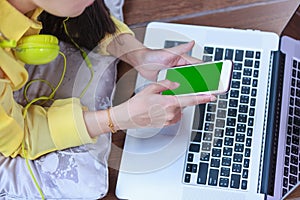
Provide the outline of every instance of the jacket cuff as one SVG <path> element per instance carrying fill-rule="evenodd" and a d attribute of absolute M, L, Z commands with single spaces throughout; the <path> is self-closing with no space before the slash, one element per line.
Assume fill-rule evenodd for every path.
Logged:
<path fill-rule="evenodd" d="M 56 100 L 53 104 L 48 111 L 48 119 L 49 127 L 52 139 L 57 149 L 63 149 L 71 147 L 94 142 L 94 140 L 89 136 L 84 120 L 82 107 L 80 103 L 79 99 L 73 98 L 61 100 Z"/>

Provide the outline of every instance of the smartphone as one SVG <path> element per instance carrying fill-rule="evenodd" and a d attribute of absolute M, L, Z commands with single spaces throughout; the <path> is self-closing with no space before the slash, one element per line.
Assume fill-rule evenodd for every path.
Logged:
<path fill-rule="evenodd" d="M 227 93 L 230 87 L 231 80 L 233 67 L 233 64 L 231 60 L 226 60 L 222 61 L 210 62 L 183 66 L 170 68 L 161 70 L 158 75 L 157 81 L 168 79 L 173 82 L 177 82 L 181 85 L 179 87 L 173 90 L 166 90 L 161 93 L 164 95 L 191 95 L 193 94 L 197 95 L 204 94 L 212 94 L 216 95 L 223 94 Z"/>

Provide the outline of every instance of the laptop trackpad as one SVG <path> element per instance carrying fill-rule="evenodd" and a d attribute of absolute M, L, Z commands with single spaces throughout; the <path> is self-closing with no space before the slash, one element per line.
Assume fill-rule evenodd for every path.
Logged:
<path fill-rule="evenodd" d="M 174 125 L 166 127 L 162 129 L 141 129 L 131 130 L 127 132 L 126 140 L 125 145 L 123 151 L 123 157 L 126 161 L 122 162 L 122 170 L 132 173 L 147 173 L 158 170 L 164 168 L 168 166 L 177 160 L 182 156 L 185 155 L 189 133 L 188 135 L 188 130 L 184 131 L 182 130 L 184 126 L 180 123 Z"/>
<path fill-rule="evenodd" d="M 126 147 L 126 151 L 130 151 L 129 152 L 142 154 L 147 153 L 151 153 L 156 152 L 161 150 L 174 142 L 174 140 L 180 133 L 179 134 L 179 129 L 180 123 L 179 123 L 163 128 L 151 128 L 131 129 L 131 130 L 127 132 L 127 136 L 126 140 L 130 140 L 133 144 L 129 145 Z"/>

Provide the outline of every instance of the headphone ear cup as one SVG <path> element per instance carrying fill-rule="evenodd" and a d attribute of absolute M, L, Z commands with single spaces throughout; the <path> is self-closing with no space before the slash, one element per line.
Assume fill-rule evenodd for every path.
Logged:
<path fill-rule="evenodd" d="M 58 40 L 55 36 L 50 35 L 46 35 L 40 34 L 42 35 L 32 35 L 24 37 L 19 40 L 16 48 L 15 49 L 15 54 L 18 59 L 27 64 L 39 65 L 48 63 L 55 59 L 59 53 L 59 49 Z"/>

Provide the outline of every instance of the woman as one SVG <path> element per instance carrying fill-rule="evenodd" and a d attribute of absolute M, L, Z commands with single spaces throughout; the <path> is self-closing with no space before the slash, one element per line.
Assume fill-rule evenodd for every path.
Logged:
<path fill-rule="evenodd" d="M 13 97 L 13 92 L 23 87 L 27 81 L 28 73 L 24 68 L 24 64 L 15 58 L 11 48 L 0 48 L 0 139 L 0 152 L 7 157 L 15 157 L 19 155 L 31 159 L 35 159 L 50 152 L 94 142 L 96 137 L 105 133 L 123 129 L 143 127 L 160 127 L 176 123 L 181 118 L 181 109 L 188 106 L 215 100 L 215 96 L 202 96 L 184 97 L 164 96 L 160 95 L 161 91 L 178 87 L 177 83 L 164 81 L 150 85 L 126 102 L 107 110 L 85 111 L 78 98 L 61 99 L 54 101 L 51 106 L 46 108 L 38 105 L 32 105 L 28 110 L 25 120 L 22 115 L 23 107 L 16 103 Z M 91 42 L 92 46 L 86 46 L 72 34 L 77 29 L 72 29 L 72 25 L 67 24 L 67 28 L 70 32 L 70 36 L 81 46 L 90 49 L 97 45 L 100 40 L 100 49 L 103 54 L 109 54 L 119 58 L 135 67 L 142 75 L 151 80 L 155 80 L 159 70 L 163 68 L 186 64 L 197 61 L 192 58 L 183 55 L 193 47 L 193 42 L 167 50 L 152 50 L 145 47 L 136 40 L 127 26 L 114 18 L 107 17 L 108 13 L 102 15 L 108 22 L 108 29 L 100 34 L 99 38 Z M 91 0 L 54 0 L 50 1 L 40 0 L 0 0 L 0 9 L 3 16 L 0 17 L 0 30 L 2 35 L 1 40 L 14 40 L 18 42 L 23 36 L 38 34 L 42 27 L 40 23 L 36 20 L 43 9 L 53 15 L 61 17 L 78 17 L 90 6 L 99 3 L 100 7 L 102 2 Z M 69 42 L 68 38 L 58 38 Z M 25 141 L 23 151 L 21 144 Z"/>

